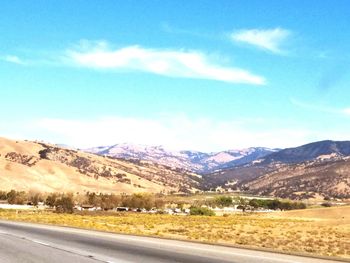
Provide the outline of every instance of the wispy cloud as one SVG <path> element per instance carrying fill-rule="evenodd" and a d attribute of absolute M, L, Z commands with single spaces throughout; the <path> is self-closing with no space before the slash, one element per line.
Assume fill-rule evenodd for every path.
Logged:
<path fill-rule="evenodd" d="M 109 48 L 105 42 L 100 42 L 94 46 L 87 45 L 66 52 L 66 56 L 68 60 L 79 66 L 98 69 L 105 69 L 141 71 L 171 77 L 176 77 L 213 80 L 234 83 L 261 85 L 265 85 L 265 79 L 261 76 L 256 75 L 246 70 L 238 68 L 224 66 L 211 61 L 208 55 L 201 52 L 195 51 L 173 50 L 167 50 L 144 48 L 140 46 L 129 46 L 113 50 Z"/>
<path fill-rule="evenodd" d="M 20 65 L 24 65 L 26 64 L 25 61 L 24 61 L 17 56 L 13 55 L 8 55 L 1 57 L 1 60 L 11 63 L 17 64 Z"/>
<path fill-rule="evenodd" d="M 282 48 L 282 46 L 291 35 L 291 31 L 281 28 L 275 28 L 273 29 L 245 29 L 236 31 L 230 34 L 230 37 L 233 41 L 245 43 L 276 54 L 281 54 L 285 52 Z"/>
<path fill-rule="evenodd" d="M 314 111 L 329 113 L 334 114 L 338 114 L 348 116 L 350 116 L 350 107 L 348 108 L 337 108 L 321 105 L 314 104 L 302 102 L 294 98 L 290 98 L 290 102 L 294 105 L 302 108 Z"/>

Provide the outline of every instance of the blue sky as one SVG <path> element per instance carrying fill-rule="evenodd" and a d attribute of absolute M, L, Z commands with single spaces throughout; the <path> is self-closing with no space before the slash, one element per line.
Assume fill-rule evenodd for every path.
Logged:
<path fill-rule="evenodd" d="M 187 149 L 212 151 L 253 146 L 288 147 L 323 139 L 348 140 L 350 127 L 350 73 L 349 68 L 350 54 L 349 1 L 151 1 L 0 1 L 0 136 L 63 143 L 81 148 L 127 142 L 139 144 L 162 145 L 170 149 Z"/>

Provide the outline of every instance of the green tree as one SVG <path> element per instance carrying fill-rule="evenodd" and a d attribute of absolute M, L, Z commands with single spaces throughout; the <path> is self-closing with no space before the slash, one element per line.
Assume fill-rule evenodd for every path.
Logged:
<path fill-rule="evenodd" d="M 210 216 L 214 216 L 215 214 L 215 212 L 208 208 L 204 207 L 191 207 L 190 210 L 190 215 L 195 215 Z"/>
<path fill-rule="evenodd" d="M 37 206 L 39 202 L 42 202 L 43 201 L 43 197 L 41 193 L 37 193 L 32 192 L 28 193 L 28 197 L 30 202 L 35 206 Z"/>
<path fill-rule="evenodd" d="M 74 204 L 72 196 L 62 196 L 61 198 L 56 200 L 56 212 L 65 213 L 73 213 Z"/>
<path fill-rule="evenodd" d="M 268 204 L 267 205 L 268 208 L 274 210 L 281 209 L 281 202 L 279 200 L 275 199 L 273 200 L 269 200 Z"/>
<path fill-rule="evenodd" d="M 240 197 L 237 199 L 236 200 L 236 204 L 238 205 L 237 208 L 243 210 L 241 211 L 245 212 L 249 205 L 249 201 L 248 203 L 247 199 Z"/>
<path fill-rule="evenodd" d="M 253 209 L 257 209 L 261 206 L 260 205 L 257 199 L 251 199 L 249 202 L 249 207 L 250 205 Z"/>
<path fill-rule="evenodd" d="M 94 193 L 89 193 L 89 192 L 87 193 L 88 199 L 88 204 L 95 206 L 98 206 L 100 203 L 100 199 L 98 195 L 95 194 L 97 193 L 92 192 Z"/>
<path fill-rule="evenodd" d="M 4 191 L 0 191 L 0 200 L 7 200 L 7 193 Z"/>
<path fill-rule="evenodd" d="M 11 190 L 11 191 L 7 193 L 7 199 L 9 204 L 15 204 L 17 195 L 17 192 L 15 190 Z"/>
<path fill-rule="evenodd" d="M 27 199 L 26 193 L 24 191 L 18 192 L 14 190 L 11 190 L 11 191 L 7 193 L 7 199 L 9 204 L 16 204 L 23 205 Z"/>
<path fill-rule="evenodd" d="M 46 199 L 45 204 L 51 207 L 54 207 L 56 205 L 56 201 L 58 197 L 59 196 L 55 193 L 52 193 L 48 195 Z"/>
<path fill-rule="evenodd" d="M 220 207 L 228 207 L 232 205 L 233 201 L 232 197 L 230 196 L 220 196 L 215 199 L 215 204 L 219 206 Z"/>
<path fill-rule="evenodd" d="M 149 194 L 136 193 L 131 196 L 132 197 L 128 200 L 128 204 L 127 206 L 131 208 L 143 208 L 149 210 L 155 206 L 155 200 L 153 195 Z"/>

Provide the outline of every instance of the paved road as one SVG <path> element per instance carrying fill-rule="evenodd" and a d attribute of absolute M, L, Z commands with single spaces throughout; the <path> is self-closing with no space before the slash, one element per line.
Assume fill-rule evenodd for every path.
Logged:
<path fill-rule="evenodd" d="M 0 263 L 7 263 L 18 262 L 23 263 L 30 262 L 41 263 L 75 262 L 79 263 L 102 262 L 128 263 L 132 262 L 143 263 L 156 263 L 161 262 L 168 263 L 172 262 L 211 263 L 216 262 L 257 263 L 330 263 L 331 261 L 278 254 L 272 253 L 202 244 L 145 237 L 122 235 L 60 227 L 3 221 L 0 220 Z"/>

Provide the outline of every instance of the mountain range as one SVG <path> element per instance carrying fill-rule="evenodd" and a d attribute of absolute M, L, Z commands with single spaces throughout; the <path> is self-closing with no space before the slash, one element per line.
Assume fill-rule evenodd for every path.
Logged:
<path fill-rule="evenodd" d="M 241 190 L 255 194 L 264 195 L 268 195 L 296 199 L 323 197 L 329 196 L 343 198 L 350 198 L 350 141 L 334 141 L 326 140 L 312 143 L 293 148 L 284 149 L 270 154 L 262 158 L 247 164 L 216 172 L 204 176 L 204 189 L 221 188 Z"/>
<path fill-rule="evenodd" d="M 200 191 L 238 191 L 258 195 L 270 196 L 295 199 L 322 199 L 326 197 L 346 199 L 350 199 L 350 141 L 321 141 L 282 150 L 263 148 L 252 148 L 241 150 L 231 150 L 215 153 L 206 153 L 189 151 L 171 152 L 161 147 L 129 145 L 125 144 L 87 149 L 91 153 L 41 142 L 21 141 L 16 141 L 0 138 L 0 190 L 32 190 L 48 192 L 87 192 L 126 193 L 142 192 L 163 193 L 188 193 Z"/>
<path fill-rule="evenodd" d="M 110 146 L 105 146 L 86 149 L 84 151 L 104 156 L 109 156 L 115 158 L 119 158 L 131 160 L 145 160 L 164 165 L 174 168 L 178 168 L 202 174 L 213 172 L 217 170 L 228 168 L 239 165 L 245 164 L 280 150 L 261 147 L 254 147 L 243 149 L 208 153 L 196 151 L 170 151 L 161 146 L 150 146 L 127 144 L 117 144 Z"/>

